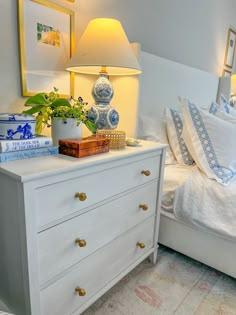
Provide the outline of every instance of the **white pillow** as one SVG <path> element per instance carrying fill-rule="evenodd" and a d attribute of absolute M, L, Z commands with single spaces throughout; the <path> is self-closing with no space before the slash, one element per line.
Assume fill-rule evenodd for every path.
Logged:
<path fill-rule="evenodd" d="M 213 101 L 210 106 L 209 111 L 210 113 L 215 114 L 220 111 L 222 111 L 220 112 L 224 111 L 219 104 Z"/>
<path fill-rule="evenodd" d="M 229 114 L 223 110 L 221 108 L 217 103 L 213 102 L 212 103 L 210 107 L 209 112 L 222 119 L 229 122 L 236 124 L 236 116 L 234 116 L 230 114 Z"/>
<path fill-rule="evenodd" d="M 182 115 L 177 110 L 166 108 L 167 128 L 167 133 L 172 151 L 179 164 L 186 165 L 192 165 L 194 162 L 192 157 L 188 150 L 183 138 L 182 139 L 183 123 Z"/>
<path fill-rule="evenodd" d="M 143 115 L 139 117 L 139 120 L 137 134 L 138 138 L 142 139 L 147 140 L 168 144 L 168 148 L 166 154 L 165 164 L 176 164 L 176 161 L 174 156 L 170 148 L 169 143 L 167 136 L 166 129 L 166 121 L 164 118 L 157 122 L 155 118 L 151 118 L 148 116 Z"/>
<path fill-rule="evenodd" d="M 227 113 L 235 117 L 236 117 L 236 110 L 231 106 L 229 102 L 223 94 L 221 94 L 220 97 L 220 105 L 221 109 L 222 109 Z"/>
<path fill-rule="evenodd" d="M 183 113 L 184 117 L 184 128 L 183 137 L 189 150 L 191 153 L 197 165 L 209 178 L 217 180 L 220 183 L 224 185 L 228 185 L 236 175 L 236 143 L 235 139 L 236 131 L 236 125 L 215 116 L 187 100 L 182 100 Z"/>

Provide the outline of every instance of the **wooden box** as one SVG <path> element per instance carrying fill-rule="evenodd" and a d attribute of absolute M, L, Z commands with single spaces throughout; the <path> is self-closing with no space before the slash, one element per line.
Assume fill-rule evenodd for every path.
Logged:
<path fill-rule="evenodd" d="M 62 154 L 67 155 L 78 158 L 84 157 L 96 154 L 108 152 L 109 150 L 109 146 L 110 140 L 104 137 L 100 136 L 91 136 L 86 138 L 78 139 L 67 139 L 59 140 L 59 153 Z"/>

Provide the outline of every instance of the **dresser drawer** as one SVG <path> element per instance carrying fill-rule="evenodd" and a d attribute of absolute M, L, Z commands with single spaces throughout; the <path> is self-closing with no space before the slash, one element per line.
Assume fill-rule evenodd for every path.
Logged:
<path fill-rule="evenodd" d="M 139 223 L 155 213 L 156 206 L 157 180 L 145 185 L 134 191 L 99 207 L 49 229 L 38 234 L 39 271 L 40 279 L 40 283 L 42 284 L 70 267 L 93 252 L 127 231 Z M 147 204 L 148 209 L 144 208 Z M 79 244 L 74 241 L 78 240 Z"/>
<path fill-rule="evenodd" d="M 154 216 L 153 216 L 135 227 L 127 233 L 116 239 L 101 249 L 80 262 L 72 271 L 45 289 L 41 291 L 41 315 L 51 315 L 53 314 L 60 315 L 70 314 L 78 308 L 100 290 L 114 278 L 148 250 L 153 247 Z M 85 296 L 80 296 L 74 292 L 76 287 L 83 288 L 86 292 Z M 137 242 L 142 242 L 145 244 L 145 248 L 141 249 L 137 246 Z"/>
<path fill-rule="evenodd" d="M 109 168 L 101 172 L 93 173 L 92 172 L 88 175 L 64 181 L 38 188 L 35 193 L 37 224 L 39 228 L 44 226 L 54 221 L 75 213 L 84 208 L 106 199 L 136 186 L 146 183 L 151 180 L 158 178 L 159 174 L 159 162 L 160 156 L 157 156 L 130 163 L 125 164 L 118 167 Z M 77 193 L 82 193 L 86 194 L 86 199 L 82 201 L 78 198 L 74 198 Z M 141 172 L 145 170 L 150 170 L 150 175 L 147 176 Z"/>

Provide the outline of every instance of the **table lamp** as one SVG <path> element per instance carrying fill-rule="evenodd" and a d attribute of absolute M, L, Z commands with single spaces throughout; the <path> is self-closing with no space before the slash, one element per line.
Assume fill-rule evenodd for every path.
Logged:
<path fill-rule="evenodd" d="M 231 77 L 231 87 L 230 100 L 230 104 L 231 106 L 235 106 L 236 102 L 236 74 L 233 74 Z"/>
<path fill-rule="evenodd" d="M 70 60 L 67 70 L 85 74 L 99 74 L 99 77 L 94 84 L 92 91 L 92 95 L 95 101 L 95 105 L 91 106 L 88 114 L 90 119 L 91 119 L 95 122 L 97 129 L 114 129 L 117 127 L 119 120 L 119 114 L 114 108 L 109 105 L 114 93 L 112 85 L 108 78 L 109 75 L 132 75 L 141 73 L 141 69 L 139 64 L 121 24 L 118 20 L 107 18 L 98 18 L 90 21 L 79 42 L 75 53 Z"/>

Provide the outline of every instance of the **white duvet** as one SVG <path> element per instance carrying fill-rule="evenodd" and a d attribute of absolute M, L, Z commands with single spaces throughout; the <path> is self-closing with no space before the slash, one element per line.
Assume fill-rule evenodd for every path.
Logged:
<path fill-rule="evenodd" d="M 189 166 L 176 164 L 172 165 L 171 164 L 165 166 L 164 177 L 163 189 L 162 194 L 162 208 L 167 211 L 169 212 L 173 212 L 173 206 L 176 189 L 183 183 L 185 182 L 188 176 L 192 170 L 194 166 Z"/>
<path fill-rule="evenodd" d="M 226 188 L 214 180 L 207 178 L 196 166 L 192 167 L 185 167 L 180 170 L 177 166 L 177 172 L 174 170 L 176 166 L 172 166 L 167 166 L 165 171 L 166 183 L 164 180 L 164 187 L 163 202 L 162 207 L 165 208 L 165 199 L 168 194 L 169 198 L 173 194 L 173 211 L 176 218 L 188 224 L 191 224 L 207 231 L 220 234 L 225 237 L 232 240 L 236 240 L 236 181 Z M 170 183 L 171 183 L 170 177 L 175 178 L 176 186 L 175 192 L 172 192 Z M 180 172 L 181 175 L 178 181 L 177 179 Z M 165 194 L 165 188 L 169 192 Z M 170 203 L 168 208 L 171 208 Z"/>

